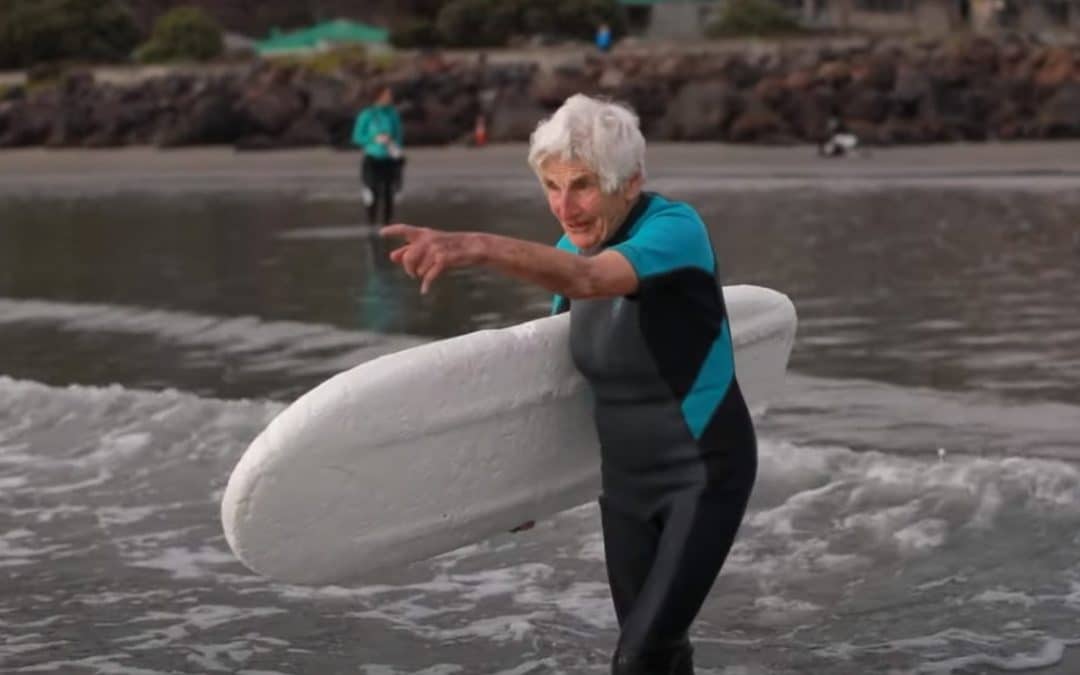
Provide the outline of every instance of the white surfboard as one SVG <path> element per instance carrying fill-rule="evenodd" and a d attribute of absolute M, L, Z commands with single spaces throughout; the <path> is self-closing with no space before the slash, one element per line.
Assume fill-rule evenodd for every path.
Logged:
<path fill-rule="evenodd" d="M 422 345 L 372 360 L 325 381 L 280 413 L 250 445 L 231 474 L 222 502 L 223 529 L 233 551 L 251 570 L 281 581 L 305 584 L 342 583 L 375 569 L 433 556 L 595 499 L 599 492 L 599 451 L 587 388 L 570 359 L 566 313 L 498 330 L 487 330 Z M 787 296 L 761 287 L 737 286 L 724 288 L 735 348 L 737 378 L 752 410 L 758 411 L 780 390 L 796 327 L 795 309 Z"/>

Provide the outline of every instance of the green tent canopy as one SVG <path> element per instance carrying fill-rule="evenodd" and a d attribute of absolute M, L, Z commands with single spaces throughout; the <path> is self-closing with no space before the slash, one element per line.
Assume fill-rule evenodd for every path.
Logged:
<path fill-rule="evenodd" d="M 389 35 L 387 30 L 361 23 L 342 19 L 337 19 L 320 23 L 308 28 L 286 33 L 275 33 L 266 39 L 256 43 L 255 48 L 260 55 L 277 53 L 316 50 L 324 47 L 348 44 L 358 44 L 381 47 L 387 45 Z"/>

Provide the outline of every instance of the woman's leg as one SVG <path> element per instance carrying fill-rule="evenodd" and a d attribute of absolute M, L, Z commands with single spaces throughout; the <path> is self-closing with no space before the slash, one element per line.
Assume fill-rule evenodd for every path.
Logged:
<path fill-rule="evenodd" d="M 377 223 L 383 225 L 389 223 L 392 217 L 393 197 L 393 184 L 394 162 L 390 159 L 373 160 L 373 171 L 374 183 L 372 187 L 374 193 L 373 214 L 377 216 L 380 210 L 384 217 Z"/>
<path fill-rule="evenodd" d="M 375 159 L 365 156 L 362 163 L 361 174 L 362 190 L 366 191 L 364 192 L 362 201 L 365 203 L 368 223 L 370 226 L 375 224 L 376 209 L 375 191 L 374 189 L 376 181 Z"/>
<path fill-rule="evenodd" d="M 692 674 L 693 670 L 688 633 L 730 550 L 744 514 L 754 478 L 754 466 L 749 466 L 750 474 L 728 478 L 723 484 L 706 487 L 703 492 L 690 492 L 674 497 L 665 511 L 655 557 L 629 611 L 620 622 L 620 637 L 612 672 L 617 675 L 644 673 L 670 675 Z"/>
<path fill-rule="evenodd" d="M 386 168 L 386 174 L 382 186 L 382 196 L 384 215 L 382 223 L 387 224 L 391 223 L 393 219 L 394 203 L 394 189 L 396 166 L 396 160 L 388 160 Z"/>
<path fill-rule="evenodd" d="M 660 536 L 659 528 L 655 524 L 634 516 L 629 510 L 620 508 L 602 496 L 599 501 L 605 552 L 605 563 L 613 602 L 620 628 L 629 615 L 646 580 L 652 566 Z"/>

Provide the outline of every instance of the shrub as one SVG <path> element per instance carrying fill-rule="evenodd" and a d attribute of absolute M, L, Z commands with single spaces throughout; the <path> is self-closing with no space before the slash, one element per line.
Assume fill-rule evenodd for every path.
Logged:
<path fill-rule="evenodd" d="M 436 28 L 440 37 L 447 45 L 457 47 L 503 46 L 511 35 L 508 34 L 500 36 L 491 34 L 487 24 L 488 16 L 499 0 L 452 0 L 441 9 L 436 20 Z"/>
<path fill-rule="evenodd" d="M 408 48 L 438 46 L 441 41 L 434 22 L 423 19 L 413 19 L 395 26 L 390 35 L 390 41 L 393 46 L 399 48 Z"/>
<path fill-rule="evenodd" d="M 771 36 L 799 32 L 801 28 L 797 20 L 784 9 L 772 0 L 730 0 L 724 7 L 717 19 L 707 27 L 706 34 L 711 37 L 753 37 Z"/>
<path fill-rule="evenodd" d="M 350 44 L 308 54 L 289 54 L 273 57 L 275 61 L 295 65 L 303 69 L 323 75 L 336 76 L 344 72 L 352 70 L 363 70 L 369 59 L 366 48 L 362 45 Z"/>
<path fill-rule="evenodd" d="M 223 52 L 224 44 L 222 28 L 201 9 L 193 7 L 177 7 L 158 18 L 154 25 L 150 40 L 137 51 L 137 59 L 143 62 L 155 62 L 184 60 L 205 61 L 215 58 Z"/>
<path fill-rule="evenodd" d="M 0 0 L 0 67 L 24 68 L 42 62 L 67 60 L 92 62 L 126 60 L 141 37 L 131 12 L 117 0 Z"/>

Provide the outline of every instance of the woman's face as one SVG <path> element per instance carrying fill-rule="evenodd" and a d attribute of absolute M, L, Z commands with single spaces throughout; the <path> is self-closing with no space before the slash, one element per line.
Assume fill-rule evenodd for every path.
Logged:
<path fill-rule="evenodd" d="M 599 178 L 594 171 L 582 163 L 573 161 L 565 161 L 553 156 L 540 163 L 539 177 L 547 198 L 549 207 L 570 240 L 578 249 L 587 250 L 594 249 L 609 239 L 622 223 L 640 192 L 640 177 L 634 177 L 622 189 L 608 195 L 601 190 Z"/>
<path fill-rule="evenodd" d="M 390 105 L 393 101 L 393 91 L 388 87 L 381 90 L 378 94 L 376 100 L 376 104 L 385 106 L 386 105 Z"/>

